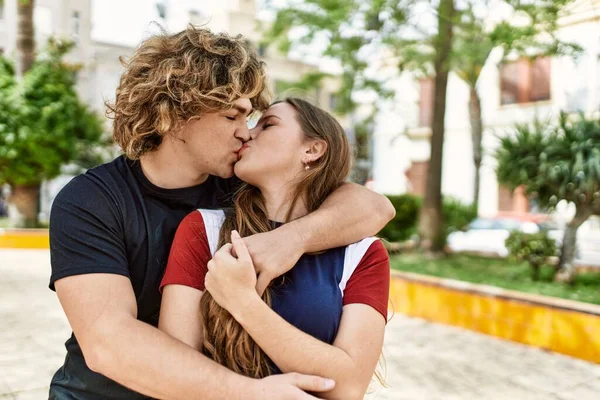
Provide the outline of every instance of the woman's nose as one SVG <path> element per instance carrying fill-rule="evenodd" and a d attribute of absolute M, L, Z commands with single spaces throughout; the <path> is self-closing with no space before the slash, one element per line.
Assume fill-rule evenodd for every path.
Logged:
<path fill-rule="evenodd" d="M 259 132 L 260 128 L 258 125 L 253 128 L 249 130 L 250 140 L 255 139 Z"/>

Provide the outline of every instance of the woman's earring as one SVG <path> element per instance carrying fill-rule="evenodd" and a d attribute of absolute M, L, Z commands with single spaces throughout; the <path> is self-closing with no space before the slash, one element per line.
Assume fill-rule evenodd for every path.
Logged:
<path fill-rule="evenodd" d="M 303 169 L 308 170 L 310 169 L 310 167 L 307 162 L 305 165 L 305 168 Z"/>

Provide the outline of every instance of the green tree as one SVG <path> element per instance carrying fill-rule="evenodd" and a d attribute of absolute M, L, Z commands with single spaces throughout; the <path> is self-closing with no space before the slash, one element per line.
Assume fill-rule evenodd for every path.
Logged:
<path fill-rule="evenodd" d="M 367 2 L 356 0 L 306 0 L 302 3 L 277 9 L 275 21 L 265 36 L 265 41 L 278 43 L 280 51 L 287 52 L 292 45 L 313 43 L 317 39 L 328 43 L 322 55 L 337 59 L 341 66 L 341 88 L 337 95 L 336 112 L 350 113 L 357 107 L 355 97 L 365 92 L 373 92 L 380 98 L 391 98 L 395 93 L 387 84 L 388 79 L 405 69 L 417 69 L 436 73 L 436 101 L 434 107 L 434 124 L 432 138 L 432 152 L 426 196 L 421 211 L 422 236 L 433 251 L 441 250 L 443 243 L 443 222 L 441 192 L 441 162 L 443 142 L 446 85 L 450 66 L 451 43 L 455 14 L 455 0 L 440 0 L 429 9 L 430 15 L 437 15 L 437 24 L 431 29 L 420 30 L 417 21 L 424 12 L 416 6 L 422 1 L 414 0 L 372 0 Z M 293 28 L 300 28 L 304 34 L 292 42 L 289 33 Z M 391 71 L 391 75 L 387 73 L 381 74 L 381 70 Z"/>
<path fill-rule="evenodd" d="M 572 0 L 539 0 L 535 4 L 519 1 L 506 1 L 514 15 L 518 15 L 526 20 L 527 24 L 517 25 L 509 21 L 502 21 L 490 29 L 487 23 L 489 16 L 485 8 L 470 4 L 462 10 L 460 21 L 456 26 L 452 58 L 453 62 L 452 69 L 467 85 L 470 93 L 468 106 L 470 119 L 473 160 L 475 172 L 474 182 L 473 203 L 477 206 L 479 201 L 480 171 L 482 160 L 482 141 L 485 124 L 482 117 L 481 98 L 477 87 L 483 68 L 494 49 L 501 48 L 504 57 L 510 54 L 532 58 L 557 55 L 577 55 L 581 50 L 580 46 L 559 40 L 555 35 L 560 14 Z"/>
<path fill-rule="evenodd" d="M 496 156 L 498 161 L 497 172 L 499 181 L 513 189 L 524 184 L 528 194 L 536 198 L 542 206 L 552 208 L 562 199 L 574 204 L 576 211 L 572 220 L 567 224 L 564 235 L 559 266 L 558 280 L 572 281 L 574 274 L 573 260 L 575 259 L 577 230 L 591 215 L 600 215 L 600 118 L 589 118 L 582 114 L 575 118 L 562 113 L 557 124 L 537 122 L 531 126 L 521 125 L 517 127 L 515 134 L 502 138 Z"/>
<path fill-rule="evenodd" d="M 75 88 L 75 72 L 79 67 L 65 63 L 62 58 L 73 48 L 73 43 L 59 41 L 51 39 L 44 54 L 36 61 L 20 80 L 16 80 L 12 74 L 14 70 L 6 58 L 0 63 L 6 67 L 0 69 L 0 84 L 0 96 L 4 99 L 0 116 L 0 184 L 8 184 L 11 188 L 10 206 L 13 211 L 10 222 L 12 226 L 32 227 L 37 225 L 39 191 L 41 182 L 58 176 L 63 165 L 75 161 L 82 156 L 89 158 L 87 150 L 102 141 L 102 125 L 98 117 L 87 108 L 78 98 Z"/>
<path fill-rule="evenodd" d="M 513 14 L 528 17 L 525 24 L 516 24 L 512 18 L 501 21 L 491 30 L 484 28 L 488 22 L 487 15 L 480 13 L 490 4 L 477 0 L 454 1 L 448 0 L 429 1 L 419 0 L 304 0 L 304 2 L 276 9 L 276 18 L 263 39 L 268 43 L 278 43 L 280 51 L 287 52 L 293 46 L 304 45 L 318 42 L 327 44 L 321 55 L 337 59 L 342 67 L 341 82 L 337 111 L 343 114 L 355 110 L 357 96 L 365 92 L 375 93 L 378 98 L 391 98 L 395 95 L 386 82 L 406 70 L 425 76 L 434 76 L 435 85 L 430 157 L 425 198 L 420 213 L 420 233 L 422 244 L 436 252 L 441 251 L 444 241 L 444 228 L 441 187 L 446 90 L 449 70 L 454 70 L 472 87 L 470 112 L 473 123 L 474 163 L 478 172 L 481 161 L 481 138 L 483 129 L 479 96 L 475 89 L 481 71 L 493 47 L 502 46 L 507 54 L 509 50 L 524 53 L 535 49 L 540 54 L 556 54 L 563 50 L 561 42 L 554 37 L 557 14 L 569 0 L 541 0 L 534 2 L 518 0 L 503 0 L 502 4 L 509 7 Z M 421 22 L 428 17 L 435 17 L 437 24 L 431 21 Z M 539 38 L 542 34 L 548 35 L 544 42 Z"/>
<path fill-rule="evenodd" d="M 446 96 L 451 59 L 450 55 L 452 47 L 455 22 L 456 6 L 454 0 L 440 0 L 437 11 L 438 31 L 433 40 L 434 99 L 430 157 L 427 173 L 427 180 L 425 194 L 419 216 L 419 233 L 422 243 L 422 247 L 435 253 L 443 253 L 446 237 L 441 188 L 442 184 L 442 174 L 443 146 L 445 130 Z"/>

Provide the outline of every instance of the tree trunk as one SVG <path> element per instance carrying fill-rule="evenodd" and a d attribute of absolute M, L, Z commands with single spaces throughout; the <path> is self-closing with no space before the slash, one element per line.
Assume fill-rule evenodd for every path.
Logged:
<path fill-rule="evenodd" d="M 419 218 L 419 230 L 421 241 L 420 245 L 422 249 L 435 253 L 439 253 L 443 251 L 445 239 L 444 218 L 442 208 L 442 197 L 441 190 L 442 170 L 443 148 L 445 125 L 446 97 L 448 76 L 450 67 L 450 52 L 452 43 L 453 25 L 455 10 L 454 0 L 440 0 L 438 11 L 438 36 L 436 40 L 436 52 L 434 64 L 435 72 L 434 104 L 431 143 L 431 152 L 428 170 L 425 196 Z"/>
<path fill-rule="evenodd" d="M 31 67 L 34 61 L 35 54 L 35 41 L 33 19 L 34 0 L 17 0 L 17 36 L 16 40 L 17 60 L 17 76 L 22 77 Z"/>
<path fill-rule="evenodd" d="M 539 281 L 540 277 L 540 273 L 541 265 L 536 263 L 530 263 L 530 265 L 532 269 L 532 280 L 535 281 Z"/>
<path fill-rule="evenodd" d="M 17 23 L 16 44 L 17 56 L 16 71 L 17 77 L 21 78 L 32 67 L 35 57 L 35 40 L 33 18 L 34 0 L 17 0 Z M 9 226 L 17 228 L 32 228 L 37 227 L 38 223 L 39 204 L 40 184 L 32 185 L 11 185 L 11 194 L 8 199 L 8 206 Z"/>
<path fill-rule="evenodd" d="M 559 270 L 554 279 L 561 282 L 572 282 L 575 276 L 575 271 L 574 260 L 576 255 L 577 243 L 577 230 L 593 213 L 591 208 L 579 205 L 573 218 L 567 225 L 564 233 L 559 265 Z"/>
<path fill-rule="evenodd" d="M 9 226 L 13 228 L 36 228 L 38 225 L 39 203 L 40 184 L 34 184 L 32 185 L 11 185 L 11 194 L 8 199 L 9 201 L 8 213 L 9 219 Z"/>
<path fill-rule="evenodd" d="M 480 178 L 480 169 L 482 161 L 482 146 L 483 124 L 481 112 L 481 102 L 476 88 L 474 86 L 470 88 L 469 110 L 471 130 L 472 139 L 473 159 L 475 171 L 473 200 L 473 204 L 478 207 L 479 200 Z"/>

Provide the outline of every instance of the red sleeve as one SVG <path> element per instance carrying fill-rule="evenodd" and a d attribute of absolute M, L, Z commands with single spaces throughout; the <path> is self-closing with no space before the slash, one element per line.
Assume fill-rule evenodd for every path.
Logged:
<path fill-rule="evenodd" d="M 343 305 L 358 303 L 369 305 L 382 314 L 387 322 L 387 314 L 389 297 L 390 275 L 390 262 L 388 254 L 382 242 L 378 240 L 373 242 L 363 257 L 348 281 L 344 292 Z"/>
<path fill-rule="evenodd" d="M 198 211 L 194 211 L 183 219 L 177 230 L 172 244 L 165 273 L 161 282 L 160 287 L 161 293 L 164 286 L 171 284 L 178 284 L 192 287 L 203 291 L 205 289 L 204 282 L 205 276 L 207 272 L 207 264 L 212 257 L 210 250 L 207 236 L 202 214 Z"/>

